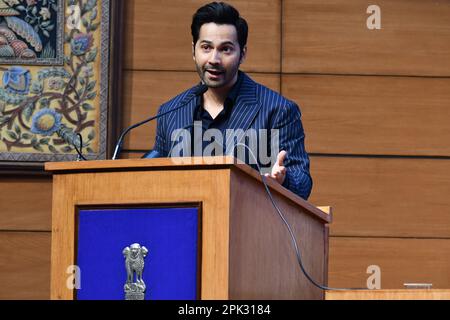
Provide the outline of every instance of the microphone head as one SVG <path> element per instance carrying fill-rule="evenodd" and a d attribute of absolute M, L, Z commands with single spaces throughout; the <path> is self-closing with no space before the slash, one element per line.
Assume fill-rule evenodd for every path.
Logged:
<path fill-rule="evenodd" d="M 157 158 L 161 157 L 160 153 L 156 150 L 151 150 L 149 151 L 142 156 L 141 158 Z"/>

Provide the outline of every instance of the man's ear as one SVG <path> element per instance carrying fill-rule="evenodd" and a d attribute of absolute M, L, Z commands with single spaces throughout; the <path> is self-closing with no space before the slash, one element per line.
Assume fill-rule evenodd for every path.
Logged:
<path fill-rule="evenodd" d="M 247 53 L 247 46 L 244 46 L 241 52 L 240 60 L 239 64 L 241 64 L 245 61 Z"/>
<path fill-rule="evenodd" d="M 195 45 L 193 41 L 192 43 L 192 55 L 194 62 L 195 60 Z"/>

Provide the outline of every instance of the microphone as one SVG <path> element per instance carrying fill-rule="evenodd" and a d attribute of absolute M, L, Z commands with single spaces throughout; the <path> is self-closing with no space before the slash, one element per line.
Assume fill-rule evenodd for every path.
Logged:
<path fill-rule="evenodd" d="M 80 133 L 76 133 L 70 128 L 69 128 L 63 124 L 62 123 L 61 127 L 57 133 L 59 137 L 63 139 L 66 143 L 74 147 L 78 155 L 77 157 L 77 161 L 83 160 L 87 160 L 82 154 L 83 143 L 82 142 L 82 137 Z"/>
<path fill-rule="evenodd" d="M 129 127 L 125 130 L 122 133 L 119 137 L 118 141 L 116 144 L 114 152 L 111 160 L 115 160 L 120 152 L 123 142 L 124 138 L 128 132 L 142 125 L 155 119 L 157 119 L 161 117 L 185 107 L 185 104 L 182 105 L 175 108 L 162 113 L 144 120 L 133 125 Z M 207 86 L 201 83 L 198 86 L 193 89 L 196 96 L 202 94 L 208 90 Z"/>
<path fill-rule="evenodd" d="M 160 153 L 158 151 L 154 150 L 150 150 L 141 157 L 143 159 L 158 158 L 160 157 Z"/>
<path fill-rule="evenodd" d="M 172 157 L 172 152 L 175 145 L 177 143 L 180 136 L 185 133 L 184 130 L 190 129 L 195 127 L 196 125 L 194 121 L 194 124 L 189 124 L 182 128 L 176 130 L 180 130 L 178 132 L 172 140 L 171 146 L 169 151 L 167 157 Z M 152 149 L 143 155 L 141 158 L 147 158 L 145 159 L 153 158 L 157 158 L 161 157 L 161 154 L 156 150 Z M 191 135 L 191 145 L 192 143 L 192 139 L 193 137 Z"/>
<path fill-rule="evenodd" d="M 182 133 L 185 133 L 183 131 L 189 128 L 194 127 L 194 124 L 190 124 L 186 126 L 180 129 L 180 130 L 175 137 L 176 138 L 172 141 L 170 149 L 167 156 L 171 158 L 171 154 L 176 142 L 178 141 L 178 139 Z M 156 150 L 152 150 L 154 149 L 151 150 L 147 152 L 141 157 L 143 159 L 158 158 L 162 155 Z"/>

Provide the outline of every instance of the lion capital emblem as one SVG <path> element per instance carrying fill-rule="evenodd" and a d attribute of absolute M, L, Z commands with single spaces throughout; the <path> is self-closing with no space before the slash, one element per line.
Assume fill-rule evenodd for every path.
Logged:
<path fill-rule="evenodd" d="M 125 258 L 125 266 L 127 273 L 127 279 L 125 285 L 124 284 L 125 298 L 127 300 L 144 300 L 146 286 L 143 279 L 144 259 L 148 253 L 147 248 L 137 243 L 135 243 L 123 249 L 123 254 Z"/>

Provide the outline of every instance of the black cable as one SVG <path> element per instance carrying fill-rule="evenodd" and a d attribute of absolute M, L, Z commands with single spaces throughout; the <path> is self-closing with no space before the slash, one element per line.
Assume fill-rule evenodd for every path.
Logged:
<path fill-rule="evenodd" d="M 114 152 L 112 157 L 112 161 L 116 159 L 120 153 L 123 142 L 125 137 L 127 133 L 136 128 L 144 124 L 178 110 L 183 108 L 188 104 L 182 104 L 182 105 L 158 114 L 147 119 L 141 121 L 135 124 L 130 126 L 123 131 L 119 137 L 117 142 L 115 146 Z M 208 90 L 207 86 L 203 84 L 200 84 L 193 88 L 192 93 L 197 96 L 202 94 Z"/>
<path fill-rule="evenodd" d="M 75 141 L 73 144 L 73 145 L 78 155 L 77 160 L 78 162 L 81 159 L 85 161 L 87 161 L 87 159 L 83 156 L 82 151 L 83 148 L 82 137 L 80 133 L 75 134 L 78 136 L 80 143 L 80 150 L 77 148 L 76 143 Z"/>
<path fill-rule="evenodd" d="M 308 280 L 315 286 L 322 290 L 336 291 L 359 290 L 367 290 L 367 288 L 334 288 L 325 286 L 318 283 L 310 276 L 304 267 L 302 259 L 300 250 L 297 244 L 297 241 L 295 236 L 290 225 L 284 216 L 282 212 L 276 203 L 266 182 L 266 177 L 262 173 L 262 171 L 257 159 L 250 148 L 246 144 L 238 143 L 233 149 L 238 146 L 244 146 L 255 161 L 256 165 L 261 176 L 263 184 L 272 204 L 276 210 L 279 216 L 288 230 L 295 250 L 297 261 L 303 273 Z"/>

